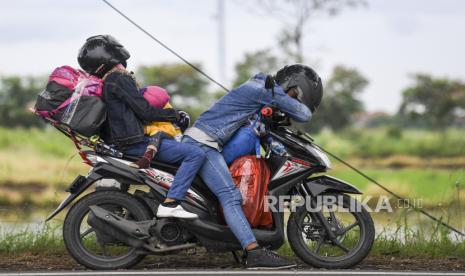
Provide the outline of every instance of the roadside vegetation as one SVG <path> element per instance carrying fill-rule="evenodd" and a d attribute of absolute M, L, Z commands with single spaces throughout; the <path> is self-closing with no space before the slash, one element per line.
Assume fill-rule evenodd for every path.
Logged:
<path fill-rule="evenodd" d="M 18 231 L 2 229 L 0 227 L 0 255 L 17 255 L 25 253 L 37 254 L 40 253 L 42 254 L 67 252 L 66 251 L 61 233 L 61 229 L 59 225 L 45 224 L 39 229 L 35 230 L 36 231 L 26 228 L 22 229 Z"/>
<path fill-rule="evenodd" d="M 433 159 L 438 158 L 465 157 L 465 130 L 457 128 L 450 128 L 436 131 L 419 129 L 403 129 L 390 126 L 383 127 L 358 129 L 357 128 L 347 129 L 336 134 L 331 131 L 322 131 L 314 137 L 316 143 L 324 147 L 328 150 L 343 157 L 376 158 L 383 158 L 391 156 L 398 156 L 428 158 Z"/>
<path fill-rule="evenodd" d="M 325 130 L 313 138 L 326 149 L 360 167 L 369 175 L 404 196 L 424 198 L 426 205 L 434 206 L 438 204 L 444 204 L 465 197 L 465 193 L 461 191 L 465 177 L 465 130 L 449 129 L 442 132 L 419 130 L 406 130 L 397 138 L 392 137 L 389 128 L 377 128 L 360 130 L 354 129 L 340 134 Z M 49 208 L 61 201 L 65 195 L 64 188 L 79 174 L 85 175 L 89 168 L 78 157 L 71 141 L 52 128 L 41 129 L 12 129 L 0 128 L 0 206 L 22 206 L 26 204 L 37 207 Z M 334 168 L 329 174 L 354 184 L 368 194 L 375 196 L 383 194 L 381 190 L 349 169 L 334 161 Z"/>
<path fill-rule="evenodd" d="M 400 220 L 396 228 L 388 231 L 382 231 L 377 236 L 372 250 L 370 256 L 374 257 L 381 256 L 387 256 L 413 258 L 465 258 L 465 240 L 459 238 L 437 224 L 429 223 L 421 227 L 408 224 L 406 220 Z M 20 231 L 7 231 L 0 229 L 0 255 L 4 255 L 17 256 L 25 253 L 47 255 L 66 254 L 66 251 L 61 234 L 61 225 L 53 224 L 44 224 L 40 229 L 33 231 L 28 229 L 24 229 Z M 293 252 L 287 243 L 279 249 L 280 253 L 293 257 Z"/>
<path fill-rule="evenodd" d="M 390 128 L 366 129 L 362 131 L 355 129 L 339 134 L 329 131 L 323 131 L 314 137 L 317 143 L 354 164 L 361 167 L 363 171 L 399 194 L 412 199 L 422 199 L 421 205 L 459 228 L 463 228 L 461 210 L 461 203 L 465 198 L 463 191 L 465 150 L 465 131 L 456 129 L 448 129 L 442 132 L 419 130 L 404 130 L 400 136 L 393 137 Z M 0 129 L 0 208 L 18 211 L 13 215 L 0 212 L 0 220 L 21 220 L 26 213 L 40 209 L 49 211 L 66 195 L 63 190 L 77 174 L 85 174 L 89 168 L 75 155 L 74 147 L 68 139 L 53 129 Z M 422 258 L 465 258 L 465 242 L 432 222 L 422 219 L 417 213 L 399 210 L 399 212 L 374 214 L 374 218 L 377 224 L 377 238 L 370 256 Z M 61 234 L 59 222 L 45 224 L 33 229 L 26 227 L 0 226 L 0 255 L 41 254 L 49 254 L 66 253 Z M 388 194 L 344 166 L 334 161 L 334 168 L 329 174 L 353 184 L 375 198 Z M 285 245 L 280 249 L 281 253 L 292 255 L 289 245 Z M 376 146 L 370 147 L 373 142 Z"/>
<path fill-rule="evenodd" d="M 462 218 L 465 177 L 465 81 L 451 78 L 411 72 L 411 83 L 402 89 L 402 98 L 393 114 L 367 111 L 360 97 L 371 81 L 358 69 L 338 63 L 324 81 L 324 98 L 310 124 L 303 125 L 303 130 L 314 133 L 315 142 L 334 154 L 343 158 L 403 197 L 421 201 L 422 206 L 459 229 L 464 229 Z M 85 175 L 89 169 L 77 155 L 71 141 L 30 113 L 27 108 L 33 104 L 38 92 L 45 88 L 47 69 L 42 76 L 0 75 L 0 256 L 11 256 L 23 254 L 66 254 L 62 238 L 59 218 L 54 224 L 37 224 L 37 219 L 32 220 L 33 214 L 42 218 L 66 196 L 64 189 L 78 174 Z M 308 63 L 319 58 L 312 52 L 304 51 L 306 29 L 321 18 L 337 16 L 343 10 L 366 6 L 366 1 L 274 1 L 266 8 L 270 15 L 288 19 L 277 31 L 277 45 L 263 45 L 267 48 L 247 53 L 236 63 L 232 87 L 238 86 L 257 72 L 272 73 L 285 64 Z M 465 242 L 431 221 L 420 218 L 417 213 L 400 210 L 394 213 L 373 214 L 376 222 L 377 236 L 371 256 L 438 258 L 465 258 Z M 215 90 L 204 77 L 184 63 L 166 63 L 137 66 L 135 72 L 142 86 L 155 84 L 169 89 L 175 108 L 189 111 L 193 120 L 224 92 Z M 376 200 L 387 193 L 349 169 L 334 161 L 333 169 L 329 174 L 351 183 Z M 287 244 L 279 251 L 289 255 L 293 254 Z M 420 73 L 425 68 L 412 68 Z M 202 63 L 195 64 L 203 70 Z M 391 198 L 393 206 L 397 202 Z"/>

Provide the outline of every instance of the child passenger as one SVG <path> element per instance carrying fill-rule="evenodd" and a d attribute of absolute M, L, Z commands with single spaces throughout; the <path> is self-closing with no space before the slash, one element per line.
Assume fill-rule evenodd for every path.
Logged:
<path fill-rule="evenodd" d="M 144 154 L 140 159 L 135 162 L 130 164 L 130 166 L 141 169 L 149 168 L 152 160 L 158 152 L 158 149 L 162 139 L 175 139 L 180 142 L 182 136 L 182 132 L 189 127 L 190 119 L 189 115 L 185 112 L 181 111 L 179 113 L 180 118 L 176 123 L 168 122 L 162 122 L 154 121 L 144 126 L 144 133 L 152 138 L 148 145 Z M 164 109 L 173 108 L 169 102 L 170 98 L 166 90 L 157 86 L 149 86 L 141 89 L 140 91 L 143 96 L 149 103 L 152 106 L 159 109 Z"/>

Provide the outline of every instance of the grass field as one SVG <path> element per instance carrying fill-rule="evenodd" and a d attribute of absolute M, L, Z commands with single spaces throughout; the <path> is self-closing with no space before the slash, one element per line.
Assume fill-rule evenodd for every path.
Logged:
<path fill-rule="evenodd" d="M 426 234 L 421 228 L 413 227 L 399 227 L 394 235 L 387 235 L 383 233 L 377 235 L 370 256 L 388 256 L 422 258 L 433 258 L 437 257 L 454 258 L 465 258 L 465 241 L 461 240 L 457 240 L 447 231 L 435 224 L 430 223 L 429 227 L 433 229 L 433 232 Z M 17 232 L 0 231 L 0 255 L 9 255 L 13 256 L 28 253 L 45 255 L 51 253 L 55 254 L 62 253 L 66 253 L 66 251 L 61 234 L 61 230 L 60 226 L 47 224 L 37 231 L 32 231 L 27 229 Z M 294 254 L 287 243 L 278 252 L 290 256 Z"/>
<path fill-rule="evenodd" d="M 394 155 L 415 156 L 425 158 L 452 157 L 465 156 L 465 130 L 459 129 L 448 129 L 441 131 L 411 130 L 400 130 L 392 131 L 392 128 L 379 128 L 375 129 L 351 129 L 339 134 L 335 134 L 329 131 L 323 131 L 314 137 L 316 142 L 332 152 L 344 157 L 357 157 L 370 158 L 385 157 Z"/>
<path fill-rule="evenodd" d="M 380 128 L 361 131 L 351 130 L 339 135 L 325 131 L 315 137 L 316 142 L 332 152 L 360 168 L 367 174 L 402 196 L 412 199 L 421 199 L 423 206 L 445 221 L 451 222 L 454 226 L 463 229 L 462 218 L 463 202 L 465 198 L 465 130 L 450 129 L 442 132 L 432 132 L 415 130 L 395 131 Z M 23 219 L 28 222 L 27 211 L 42 209 L 40 217 L 44 217 L 46 212 L 57 205 L 66 195 L 64 189 L 78 173 L 85 175 L 89 169 L 76 154 L 72 142 L 54 129 L 39 130 L 7 129 L 0 128 L 0 213 L 2 208 L 9 208 L 15 210 L 14 214 L 0 214 L 0 220 L 7 218 L 14 220 Z M 418 215 L 401 211 L 395 214 L 374 214 L 378 230 L 378 235 L 371 256 L 432 257 L 465 258 L 465 242 L 458 240 L 448 232 Z M 0 226 L 0 255 L 7 254 L 65 252 L 58 221 L 54 224 L 42 226 L 34 230 L 22 227 L 15 230 Z M 341 164 L 334 162 L 334 168 L 329 174 L 353 184 L 367 195 L 378 197 L 387 193 Z M 281 249 L 281 253 L 292 254 L 287 245 Z"/>
<path fill-rule="evenodd" d="M 427 200 L 432 204 L 445 204 L 454 200 L 463 200 L 465 203 L 465 192 L 464 188 L 465 174 L 464 170 L 425 169 L 416 168 L 394 169 L 364 168 L 363 171 L 368 175 L 387 187 L 395 191 L 401 196 L 414 199 L 422 198 Z M 329 174 L 336 177 L 351 183 L 362 190 L 367 194 L 375 196 L 382 195 L 387 195 L 387 193 L 361 176 L 349 169 L 343 169 L 339 168 Z"/>
<path fill-rule="evenodd" d="M 314 136 L 316 142 L 338 155 L 345 157 L 385 157 L 395 155 L 426 157 L 450 157 L 465 156 L 465 130 L 459 129 L 448 129 L 441 131 L 413 130 L 399 130 L 393 133 L 390 128 L 378 128 L 374 129 L 351 129 L 337 134 L 330 131 L 323 131 Z M 66 157 L 74 153 L 74 150 L 71 142 L 59 132 L 50 127 L 44 130 L 34 129 L 6 129 L 0 127 L 0 151 L 7 150 L 32 150 L 33 153 L 56 157 Z"/>
<path fill-rule="evenodd" d="M 465 179 L 465 132 L 452 128 L 441 133 L 409 130 L 401 132 L 400 136 L 392 137 L 387 129 L 375 129 L 363 131 L 354 130 L 338 135 L 328 132 L 323 132 L 314 138 L 327 149 L 347 159 L 352 163 L 362 168 L 365 173 L 379 181 L 403 196 L 414 198 L 424 198 L 426 203 L 430 205 L 445 204 L 465 197 L 465 192 L 462 192 Z M 86 174 L 89 167 L 82 162 L 70 140 L 54 129 L 37 130 L 11 129 L 0 128 L 0 206 L 20 206 L 26 204 L 37 206 L 50 206 L 60 202 L 65 194 L 62 190 L 79 174 Z M 334 169 L 330 174 L 353 184 L 368 194 L 376 196 L 385 193 L 349 169 L 335 162 Z"/>

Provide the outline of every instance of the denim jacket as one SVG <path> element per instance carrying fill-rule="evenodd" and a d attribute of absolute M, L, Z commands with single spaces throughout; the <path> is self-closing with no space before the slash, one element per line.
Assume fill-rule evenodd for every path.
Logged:
<path fill-rule="evenodd" d="M 311 118 L 311 112 L 308 107 L 301 103 L 297 100 L 288 96 L 281 86 L 275 84 L 274 90 L 275 94 L 274 99 L 271 90 L 265 89 L 265 84 L 266 74 L 259 73 L 240 86 L 234 89 L 220 99 L 209 109 L 201 114 L 193 126 L 203 131 L 218 142 L 221 146 L 225 145 L 235 132 L 246 123 L 249 118 L 260 111 L 264 107 L 274 103 L 280 110 L 284 112 L 291 118 L 299 122 L 308 122 Z"/>

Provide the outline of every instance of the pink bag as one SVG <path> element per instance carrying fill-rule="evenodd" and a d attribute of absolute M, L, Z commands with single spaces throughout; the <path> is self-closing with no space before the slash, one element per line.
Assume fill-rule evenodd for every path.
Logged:
<path fill-rule="evenodd" d="M 90 75 L 83 71 L 75 69 L 66 65 L 55 69 L 49 77 L 47 87 L 48 88 L 52 87 L 55 89 L 46 89 L 40 94 L 36 102 L 36 109 L 38 114 L 44 117 L 51 117 L 67 106 L 68 106 L 71 101 L 71 97 L 74 91 L 79 90 L 79 96 L 92 96 L 101 97 L 103 89 L 103 82 L 100 78 Z M 54 83 L 59 85 L 59 87 L 53 87 Z M 62 86 L 62 90 L 58 88 Z"/>
<path fill-rule="evenodd" d="M 69 66 L 65 65 L 57 68 L 53 71 L 48 80 L 55 82 L 71 90 L 74 90 L 79 82 L 85 81 L 85 86 L 83 91 L 83 95 L 91 96 L 90 95 L 101 97 L 103 88 L 103 82 L 100 78 L 90 75 L 85 72 L 81 70 L 77 70 Z"/>
<path fill-rule="evenodd" d="M 81 72 L 69 66 L 68 67 L 67 65 L 56 68 L 49 77 L 48 82 L 52 81 L 57 83 L 69 89 L 70 90 L 74 90 L 74 89 L 78 82 L 80 75 L 81 77 Z"/>

